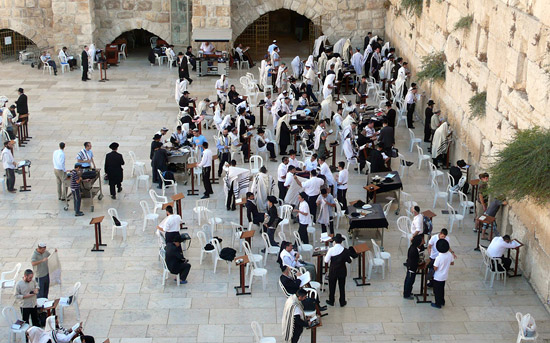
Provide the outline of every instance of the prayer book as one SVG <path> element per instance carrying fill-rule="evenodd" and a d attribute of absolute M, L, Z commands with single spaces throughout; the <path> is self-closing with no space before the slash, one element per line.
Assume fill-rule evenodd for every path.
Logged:
<path fill-rule="evenodd" d="M 305 287 L 303 286 L 307 284 L 311 281 L 311 277 L 309 272 L 307 272 L 298 277 L 298 278 L 301 282 L 300 287 Z"/>
<path fill-rule="evenodd" d="M 327 232 L 321 234 L 321 242 L 324 242 L 329 241 L 333 238 L 329 236 Z"/>
<path fill-rule="evenodd" d="M 22 328 L 23 324 L 24 324 L 26 323 L 21 320 L 17 320 L 14 324 L 11 325 L 11 328 L 15 330 L 18 330 Z"/>
<path fill-rule="evenodd" d="M 81 325 L 81 323 L 77 323 L 71 328 L 73 332 L 77 330 Z"/>
<path fill-rule="evenodd" d="M 53 306 L 54 302 L 54 300 L 49 300 L 51 301 L 46 301 L 43 305 L 44 308 L 48 308 Z"/>

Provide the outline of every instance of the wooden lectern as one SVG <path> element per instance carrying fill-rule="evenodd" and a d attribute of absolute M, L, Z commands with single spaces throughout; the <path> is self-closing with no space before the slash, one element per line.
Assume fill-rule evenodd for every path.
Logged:
<path fill-rule="evenodd" d="M 188 196 L 199 195 L 199 191 L 197 190 L 195 190 L 194 176 L 194 168 L 197 167 L 198 163 L 191 163 L 186 166 L 190 171 L 191 176 L 191 190 L 187 190 L 187 192 Z"/>
<path fill-rule="evenodd" d="M 243 239 L 247 241 L 250 247 L 251 247 L 251 239 L 254 235 L 255 234 L 255 230 L 245 230 L 247 231 L 242 231 L 240 238 L 241 239 Z"/>
<path fill-rule="evenodd" d="M 426 261 L 422 261 L 418 266 L 417 273 L 418 275 L 418 271 L 420 271 L 421 277 L 421 286 L 420 293 L 414 295 L 417 301 L 415 302 L 420 303 L 431 303 L 431 301 L 427 299 L 427 283 L 428 279 L 427 275 L 428 269 L 428 265 Z M 422 300 L 419 298 L 422 297 Z"/>
<path fill-rule="evenodd" d="M 336 164 L 336 149 L 339 144 L 338 142 L 333 142 L 335 143 L 331 144 L 332 148 L 332 165 L 335 169 L 337 167 Z"/>
<path fill-rule="evenodd" d="M 363 243 L 353 246 L 353 247 L 357 254 L 359 254 L 358 261 L 358 277 L 352 279 L 355 281 L 355 282 L 357 286 L 369 286 L 370 284 L 365 281 L 366 279 L 366 270 L 365 272 L 366 260 L 365 253 L 370 250 L 367 244 L 368 243 Z"/>
<path fill-rule="evenodd" d="M 237 296 L 242 295 L 249 295 L 252 293 L 250 292 L 246 292 L 245 288 L 246 288 L 250 287 L 245 285 L 245 266 L 249 263 L 249 259 L 247 255 L 242 255 L 244 256 L 236 257 L 235 259 L 236 265 L 239 266 L 240 272 L 240 282 L 239 286 L 235 286 L 236 294 Z M 239 261 L 241 260 L 243 261 L 239 263 L 236 261 Z"/>
<path fill-rule="evenodd" d="M 240 218 L 240 225 L 243 226 L 243 207 L 245 206 L 246 202 L 246 198 L 241 198 L 243 199 L 236 199 L 235 202 L 238 206 L 239 204 Z"/>
<path fill-rule="evenodd" d="M 515 248 L 513 248 L 513 250 L 515 250 L 516 251 L 515 258 L 514 274 L 507 277 L 515 277 L 520 276 L 523 274 L 518 274 L 519 254 L 520 248 L 525 245 L 524 244 L 518 240 L 516 239 L 513 240 L 519 244 L 520 245 Z M 512 249 L 508 249 L 508 258 L 511 258 L 511 251 Z"/>
<path fill-rule="evenodd" d="M 372 192 L 373 194 L 373 196 L 372 203 L 376 203 L 376 191 L 380 189 L 380 187 L 373 184 L 369 184 L 369 185 L 362 187 L 367 191 L 366 202 L 367 203 L 369 203 L 369 193 Z"/>
<path fill-rule="evenodd" d="M 212 170 L 211 184 L 217 184 L 219 183 L 217 178 L 216 177 L 215 165 L 215 161 L 218 160 L 218 155 L 213 155 L 212 158 L 212 163 L 211 172 Z"/>
<path fill-rule="evenodd" d="M 103 246 L 107 246 L 108 245 L 102 243 L 101 234 L 101 223 L 104 218 L 104 216 L 99 217 L 91 218 L 90 225 L 92 224 L 94 225 L 95 233 L 95 246 L 90 250 L 94 252 L 101 251 L 105 251 L 99 247 Z"/>
<path fill-rule="evenodd" d="M 18 116 L 21 123 L 22 124 L 18 126 L 19 140 L 20 143 L 26 143 L 26 141 L 32 138 L 28 134 L 28 114 L 22 114 Z"/>
<path fill-rule="evenodd" d="M 181 201 L 184 197 L 183 193 L 179 193 L 172 196 L 171 197 L 172 200 L 175 201 L 176 212 L 183 220 L 183 215 L 182 210 Z M 180 229 L 183 229 L 183 223 L 180 224 Z"/>
<path fill-rule="evenodd" d="M 258 128 L 263 128 L 265 126 L 263 122 L 263 113 L 264 105 L 260 105 L 258 106 L 260 110 L 260 123 Z"/>
<path fill-rule="evenodd" d="M 20 190 L 18 191 L 22 192 L 31 191 L 31 186 L 29 185 L 27 185 L 26 172 L 26 165 L 24 165 L 21 167 L 23 179 L 23 186 L 20 186 Z M 30 169 L 30 166 L 29 167 Z"/>

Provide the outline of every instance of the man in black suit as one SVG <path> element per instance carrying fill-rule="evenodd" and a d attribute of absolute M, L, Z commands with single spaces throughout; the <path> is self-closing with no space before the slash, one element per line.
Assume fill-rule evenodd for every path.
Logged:
<path fill-rule="evenodd" d="M 254 195 L 251 191 L 246 193 L 247 201 L 245 205 L 247 209 L 247 217 L 249 222 L 253 222 L 255 224 L 259 226 L 264 222 L 265 217 L 265 213 L 260 213 L 257 208 L 257 205 L 255 204 Z"/>
<path fill-rule="evenodd" d="M 105 160 L 105 172 L 108 176 L 111 198 L 116 200 L 115 185 L 118 190 L 118 193 L 122 191 L 123 171 L 122 166 L 124 165 L 124 161 L 123 156 L 119 153 L 117 151 L 119 144 L 115 142 L 112 142 L 109 147 L 112 151 L 106 155 Z"/>
<path fill-rule="evenodd" d="M 392 103 L 391 101 L 387 101 L 386 104 L 386 112 L 385 116 L 388 121 L 388 125 L 393 128 L 395 127 L 396 111 L 396 110 L 392 108 Z"/>
<path fill-rule="evenodd" d="M 18 90 L 19 96 L 17 100 L 15 101 L 17 112 L 19 116 L 28 114 L 29 113 L 28 108 L 28 101 L 27 97 L 24 93 L 24 89 L 23 88 L 19 88 Z"/>
<path fill-rule="evenodd" d="M 84 50 L 83 50 L 81 55 L 82 71 L 82 81 L 84 81 L 91 80 L 88 77 L 89 62 L 89 58 L 88 51 L 89 50 L 88 46 L 84 46 Z"/>
<path fill-rule="evenodd" d="M 389 156 L 391 156 L 391 149 L 395 143 L 394 134 L 394 129 L 388 125 L 388 120 L 385 118 L 383 118 L 382 121 L 383 126 L 379 133 L 378 138 L 379 142 L 383 147 L 383 151 Z"/>
<path fill-rule="evenodd" d="M 291 295 L 296 294 L 301 287 L 301 279 L 296 278 L 292 275 L 290 267 L 284 265 L 282 268 L 282 273 L 280 277 L 280 281 L 287 293 Z M 319 299 L 313 299 L 308 297 L 302 301 L 302 306 L 303 304 L 305 310 L 311 311 L 315 310 L 315 305 L 319 303 Z M 326 306 L 320 306 L 320 310 L 323 311 L 327 310 Z M 296 274 L 299 276 L 302 274 Z"/>
<path fill-rule="evenodd" d="M 177 63 L 179 78 L 181 79 L 185 78 L 189 83 L 190 86 L 193 81 L 189 76 L 189 74 L 188 61 L 187 56 L 181 52 L 178 54 Z"/>
<path fill-rule="evenodd" d="M 430 99 L 427 104 L 427 106 L 425 110 L 424 129 L 424 142 L 431 142 L 432 133 L 431 130 L 431 119 L 433 115 L 433 108 L 435 103 L 434 101 Z"/>
<path fill-rule="evenodd" d="M 378 144 L 376 148 L 377 149 L 374 149 L 370 150 L 370 155 L 368 159 L 371 164 L 371 167 L 370 172 L 373 173 L 388 171 L 390 171 L 390 169 L 386 167 L 386 159 L 383 154 L 383 146 L 382 144 Z"/>
<path fill-rule="evenodd" d="M 158 182 L 158 188 L 161 189 L 162 187 L 162 181 L 159 176 L 158 171 L 165 172 L 168 168 L 168 153 L 162 146 L 164 145 L 160 142 L 154 142 L 152 145 L 154 152 L 152 162 L 153 182 Z"/>
<path fill-rule="evenodd" d="M 324 260 L 325 263 L 329 263 L 329 298 L 326 302 L 329 306 L 334 306 L 336 285 L 338 282 L 340 296 L 339 301 L 341 307 L 346 306 L 347 302 L 345 299 L 345 284 L 347 273 L 346 263 L 351 263 L 350 251 L 342 245 L 343 239 L 342 234 L 336 234 L 333 239 L 334 245 L 328 250 Z"/>
<path fill-rule="evenodd" d="M 420 257 L 419 253 L 424 250 L 424 235 L 416 235 L 412 240 L 411 244 L 408 250 L 406 265 L 407 269 L 407 274 L 404 283 L 404 290 L 403 297 L 406 299 L 413 300 L 412 291 L 415 280 L 416 274 L 418 268 Z"/>
<path fill-rule="evenodd" d="M 166 265 L 171 274 L 179 274 L 180 278 L 180 284 L 186 284 L 187 280 L 186 279 L 190 271 L 191 266 L 185 258 L 182 251 L 181 246 L 182 239 L 180 235 L 174 236 L 173 242 L 166 243 L 165 252 L 165 259 Z"/>

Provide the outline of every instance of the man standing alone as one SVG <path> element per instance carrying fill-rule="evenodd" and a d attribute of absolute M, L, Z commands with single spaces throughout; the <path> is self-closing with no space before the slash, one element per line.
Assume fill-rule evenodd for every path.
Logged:
<path fill-rule="evenodd" d="M 84 81 L 91 80 L 88 77 L 89 62 L 89 58 L 88 51 L 89 50 L 88 46 L 84 46 L 84 50 L 82 52 L 81 57 L 82 77 L 82 81 Z"/>
<path fill-rule="evenodd" d="M 71 172 L 71 180 L 70 184 L 74 202 L 75 212 L 75 216 L 82 216 L 85 214 L 80 211 L 81 197 L 80 188 L 80 184 L 82 180 L 80 173 L 81 165 L 77 163 L 74 168 Z"/>
<path fill-rule="evenodd" d="M 57 184 L 57 189 L 58 199 L 64 201 L 66 200 L 66 189 L 63 184 L 65 177 L 66 179 L 65 156 L 64 150 L 65 146 L 65 143 L 60 141 L 58 150 L 54 151 L 53 156 L 53 160 L 54 174 L 56 178 Z"/>
<path fill-rule="evenodd" d="M 6 186 L 7 184 L 7 190 L 11 193 L 17 193 L 14 187 L 15 181 L 15 170 L 16 164 L 12 153 L 13 145 L 13 141 L 5 141 L 4 144 L 4 148 L 1 154 L 3 166 L 5 170 L 7 179 Z"/>
<path fill-rule="evenodd" d="M 36 305 L 37 293 L 39 292 L 39 288 L 37 284 L 33 278 L 33 271 L 30 269 L 26 269 L 24 273 L 23 279 L 18 282 L 15 287 L 15 298 L 21 301 L 22 320 L 28 324 L 29 324 L 29 317 L 31 317 L 33 326 L 40 326 L 38 318 L 38 314 Z"/>
<path fill-rule="evenodd" d="M 105 172 L 108 176 L 111 198 L 116 200 L 115 186 L 117 187 L 119 194 L 122 190 L 123 172 L 122 166 L 124 165 L 124 161 L 123 156 L 119 153 L 117 151 L 119 144 L 115 142 L 112 142 L 109 147 L 112 151 L 106 155 L 105 162 Z"/>
<path fill-rule="evenodd" d="M 40 291 L 37 296 L 39 298 L 48 298 L 50 279 L 49 281 L 49 276 L 48 259 L 51 254 L 46 249 L 46 243 L 39 243 L 37 249 L 33 253 L 31 259 L 31 263 L 35 272 L 36 279 L 38 283 Z"/>

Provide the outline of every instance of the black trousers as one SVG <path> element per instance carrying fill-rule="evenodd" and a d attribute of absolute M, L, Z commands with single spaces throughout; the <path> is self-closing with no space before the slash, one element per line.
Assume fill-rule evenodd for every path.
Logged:
<path fill-rule="evenodd" d="M 22 320 L 28 324 L 30 325 L 29 318 L 29 316 L 32 321 L 32 325 L 40 327 L 40 324 L 38 318 L 38 312 L 36 307 L 32 307 L 34 308 L 21 308 L 22 316 Z"/>
<path fill-rule="evenodd" d="M 47 275 L 39 278 L 35 278 L 39 286 L 39 291 L 37 295 L 37 298 L 48 298 L 49 292 L 50 279 L 49 274 Z"/>
<path fill-rule="evenodd" d="M 116 192 L 115 187 L 120 190 L 122 189 L 121 183 L 113 183 L 109 182 L 110 191 L 110 195 L 115 196 L 116 194 Z"/>
<path fill-rule="evenodd" d="M 294 315 L 294 324 L 292 336 L 291 341 L 291 343 L 298 343 L 300 339 L 300 337 L 303 331 L 303 329 L 307 324 L 306 322 L 301 319 L 299 315 Z"/>
<path fill-rule="evenodd" d="M 301 240 L 303 244 L 309 244 L 309 240 L 307 230 L 307 224 L 302 224 L 300 223 L 299 225 L 298 232 Z"/>
<path fill-rule="evenodd" d="M 415 109 L 415 103 L 411 103 L 413 104 L 407 104 L 407 120 L 408 128 L 412 128 L 413 126 L 413 116 Z"/>
<path fill-rule="evenodd" d="M 218 173 L 218 177 L 222 177 L 221 176 L 225 162 L 229 162 L 230 157 L 230 153 L 228 152 L 224 152 L 219 155 L 219 164 Z"/>
<path fill-rule="evenodd" d="M 228 192 L 229 193 L 227 196 L 226 208 L 229 212 L 230 209 L 235 209 L 236 204 L 235 203 L 235 196 L 233 186 L 233 184 L 231 184 L 231 186 Z"/>
<path fill-rule="evenodd" d="M 313 220 L 314 222 L 316 221 L 316 217 L 317 207 L 316 201 L 319 196 L 319 194 L 311 196 L 310 197 L 309 195 L 307 201 L 309 206 L 310 212 L 313 216 Z"/>
<path fill-rule="evenodd" d="M 7 168 L 9 169 L 5 169 L 6 173 L 6 177 L 7 179 L 6 184 L 8 191 L 14 191 L 15 179 L 15 170 L 11 168 Z"/>
<path fill-rule="evenodd" d="M 269 142 L 268 144 L 267 142 L 267 150 L 268 150 L 270 154 L 270 158 L 274 159 L 275 158 L 276 158 L 274 143 Z"/>
<path fill-rule="evenodd" d="M 270 242 L 271 245 L 274 246 L 279 246 L 279 245 L 275 240 L 274 236 L 275 234 L 276 228 L 270 227 L 265 226 L 267 225 L 263 225 L 263 232 L 266 232 L 268 235 Z"/>
<path fill-rule="evenodd" d="M 344 210 L 347 215 L 348 212 L 347 199 L 346 197 L 347 193 L 347 189 L 337 189 L 337 201 L 341 203 L 342 205 L 342 210 Z"/>
<path fill-rule="evenodd" d="M 329 302 L 334 303 L 335 299 L 336 284 L 338 283 L 339 289 L 339 299 L 340 305 L 344 305 L 346 301 L 345 298 L 345 284 L 346 276 L 334 276 L 329 275 Z"/>
<path fill-rule="evenodd" d="M 329 226 L 330 234 L 334 234 L 334 224 L 333 217 L 330 217 L 329 224 Z M 326 226 L 325 224 L 321 224 L 322 231 L 324 234 L 327 230 Z"/>
<path fill-rule="evenodd" d="M 416 276 L 416 272 L 410 271 L 412 270 L 407 270 L 406 275 L 406 277 L 404 283 L 404 288 L 403 295 L 406 299 L 412 295 L 413 284 L 414 286 Z"/>
<path fill-rule="evenodd" d="M 434 279 L 432 282 L 433 286 L 433 290 L 435 299 L 435 304 L 439 306 L 441 306 L 445 305 L 444 294 L 445 281 L 438 281 Z"/>
<path fill-rule="evenodd" d="M 83 66 L 82 75 L 82 80 L 87 80 L 88 78 L 88 66 Z"/>
<path fill-rule="evenodd" d="M 313 89 L 312 85 L 309 85 L 309 83 L 306 87 L 306 92 L 308 96 L 308 98 L 313 99 L 313 102 L 317 103 L 318 101 L 318 100 L 314 94 L 312 89 Z"/>
<path fill-rule="evenodd" d="M 191 268 L 191 264 L 187 263 L 183 263 L 182 268 L 179 273 L 180 279 L 180 281 L 185 281 L 189 273 Z"/>
<path fill-rule="evenodd" d="M 213 194 L 211 183 L 210 175 L 211 171 L 211 167 L 203 167 L 202 174 L 205 191 L 205 195 L 208 195 Z"/>
<path fill-rule="evenodd" d="M 284 185 L 284 181 L 278 181 L 279 194 L 279 198 L 284 201 L 284 199 L 286 196 L 288 190 Z"/>

